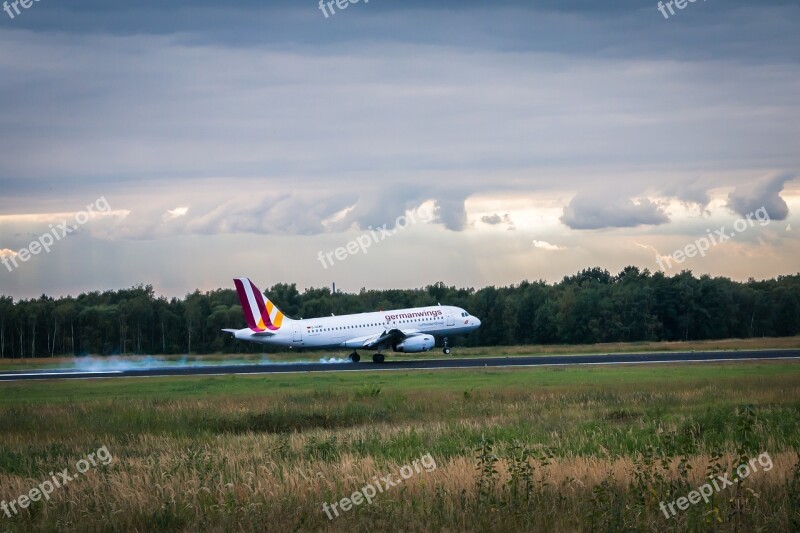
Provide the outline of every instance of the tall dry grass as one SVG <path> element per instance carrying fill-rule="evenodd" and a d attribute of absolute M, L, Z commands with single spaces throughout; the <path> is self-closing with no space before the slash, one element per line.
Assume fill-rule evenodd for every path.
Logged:
<path fill-rule="evenodd" d="M 496 519 L 512 531 L 535 530 L 589 531 L 592 512 L 604 511 L 594 489 L 610 481 L 610 492 L 632 504 L 645 487 L 635 486 L 633 473 L 637 466 L 633 458 L 604 459 L 593 457 L 556 458 L 548 465 L 532 460 L 534 489 L 514 507 L 508 498 L 509 460 L 498 460 L 491 497 L 479 497 L 477 490 L 476 456 L 467 455 L 437 460 L 437 469 L 429 473 L 422 471 L 399 486 L 378 495 L 372 505 L 363 505 L 330 521 L 322 510 L 322 502 L 332 503 L 352 494 L 377 477 L 396 472 L 406 463 L 345 454 L 333 461 L 315 458 L 285 461 L 280 440 L 270 434 L 220 435 L 201 442 L 179 438 L 148 435 L 123 439 L 107 436 L 106 445 L 115 457 L 111 465 L 93 470 L 53 493 L 51 501 L 33 506 L 30 513 L 0 522 L 0 530 L 140 531 L 163 530 L 186 531 L 374 530 L 376 522 L 391 528 L 411 531 L 454 530 L 482 531 Z M 734 511 L 730 498 L 742 498 L 753 525 L 788 531 L 792 518 L 785 508 L 797 498 L 797 482 L 798 456 L 792 452 L 772 454 L 773 469 L 752 474 L 743 493 L 722 493 L 721 530 L 732 530 Z M 655 530 L 678 524 L 688 526 L 710 506 L 700 506 L 666 522 L 655 504 L 637 511 L 638 529 Z M 43 479 L 1 473 L 0 497 L 6 501 L 26 493 Z M 686 481 L 692 489 L 704 483 L 704 471 L 713 459 L 705 454 L 687 458 L 692 470 Z M 677 461 L 672 461 L 666 475 L 671 480 L 680 480 Z M 726 453 L 721 462 L 733 466 L 737 457 Z M 72 466 L 70 460 L 53 467 Z M 517 515 L 521 508 L 532 514 Z M 74 453 L 72 461 L 86 454 Z M 290 441 L 292 448 L 302 444 Z"/>

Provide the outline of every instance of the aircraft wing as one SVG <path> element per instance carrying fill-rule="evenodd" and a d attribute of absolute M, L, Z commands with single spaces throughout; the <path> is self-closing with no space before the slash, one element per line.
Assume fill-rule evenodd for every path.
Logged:
<path fill-rule="evenodd" d="M 422 332 L 418 330 L 410 330 L 390 329 L 392 330 L 387 330 L 383 333 L 367 338 L 363 344 L 363 348 L 382 348 L 390 346 L 404 339 L 422 334 Z"/>

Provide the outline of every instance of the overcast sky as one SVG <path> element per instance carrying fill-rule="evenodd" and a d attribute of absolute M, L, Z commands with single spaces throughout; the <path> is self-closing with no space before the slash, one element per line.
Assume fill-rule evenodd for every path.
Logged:
<path fill-rule="evenodd" d="M 416 287 L 435 282 L 478 287 L 541 279 L 555 281 L 582 268 L 600 266 L 615 272 L 630 264 L 658 271 L 657 256 L 669 256 L 724 228 L 730 235 L 738 218 L 757 213 L 739 234 L 666 269 L 670 275 L 684 269 L 742 280 L 797 273 L 800 244 L 800 9 L 797 2 L 714 0 L 692 3 L 665 19 L 653 1 L 360 1 L 326 18 L 315 1 L 132 2 L 41 0 L 12 18 L 0 10 L 0 260 L 0 293 L 21 297 L 70 294 L 149 283 L 166 296 L 230 286 L 232 277 L 250 276 L 262 289 L 277 282 L 296 282 L 300 288 L 336 284 L 342 289 Z M 24 250 L 45 234 L 54 235 L 51 251 L 30 255 Z M 370 243 L 367 253 L 335 253 L 357 238 Z M 99 216 L 78 214 L 92 203 Z M 66 236 L 57 226 L 66 220 L 71 229 Z"/>

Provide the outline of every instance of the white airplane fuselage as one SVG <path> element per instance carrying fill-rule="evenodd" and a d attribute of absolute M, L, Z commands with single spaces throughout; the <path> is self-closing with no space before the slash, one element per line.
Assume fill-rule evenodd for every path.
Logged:
<path fill-rule="evenodd" d="M 480 326 L 481 321 L 460 308 L 451 306 L 431 306 L 387 311 L 284 321 L 282 327 L 272 335 L 264 335 L 254 332 L 248 328 L 237 330 L 234 335 L 237 339 L 264 344 L 292 348 L 343 348 L 362 349 L 366 341 L 393 329 L 409 333 L 447 337 L 465 334 L 475 330 Z"/>

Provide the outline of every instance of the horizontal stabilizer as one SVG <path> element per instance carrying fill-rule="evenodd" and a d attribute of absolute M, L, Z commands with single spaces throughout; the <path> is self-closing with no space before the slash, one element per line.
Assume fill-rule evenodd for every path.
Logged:
<path fill-rule="evenodd" d="M 276 332 L 268 331 L 257 331 L 249 330 L 249 336 L 260 337 L 265 337 L 272 336 L 276 334 Z M 236 338 L 237 333 L 244 330 L 230 329 L 222 329 L 222 331 L 230 334 Z"/>

